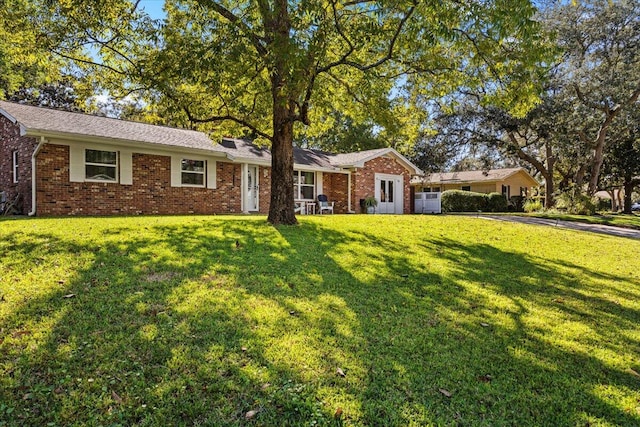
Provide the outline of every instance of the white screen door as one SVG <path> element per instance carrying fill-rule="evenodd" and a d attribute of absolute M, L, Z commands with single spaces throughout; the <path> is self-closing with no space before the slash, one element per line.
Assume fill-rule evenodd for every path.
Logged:
<path fill-rule="evenodd" d="M 247 177 L 246 181 L 247 185 L 247 198 L 246 196 L 247 210 L 250 211 L 258 211 L 259 207 L 258 202 L 259 200 L 258 167 L 249 165 L 247 168 Z"/>
<path fill-rule="evenodd" d="M 383 214 L 399 214 L 403 213 L 402 206 L 403 188 L 401 175 L 397 175 L 375 174 L 375 180 L 376 186 L 375 193 L 375 197 L 378 201 L 377 212 Z"/>

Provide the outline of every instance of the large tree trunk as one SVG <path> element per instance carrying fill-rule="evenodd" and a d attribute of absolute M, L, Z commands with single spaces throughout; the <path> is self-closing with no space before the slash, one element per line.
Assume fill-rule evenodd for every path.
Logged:
<path fill-rule="evenodd" d="M 297 225 L 294 208 L 293 165 L 293 126 L 296 110 L 291 108 L 290 96 L 287 91 L 287 80 L 291 67 L 289 55 L 291 47 L 290 33 L 291 24 L 288 12 L 288 0 L 276 0 L 273 4 L 273 13 L 266 13 L 267 20 L 265 27 L 271 39 L 270 46 L 273 64 L 270 70 L 271 91 L 273 104 L 273 133 L 271 153 L 272 157 L 271 184 L 271 195 L 268 221 L 274 225 Z"/>
<path fill-rule="evenodd" d="M 271 197 L 268 221 L 274 225 L 282 224 L 294 226 L 297 222 L 294 211 L 293 163 L 293 122 L 288 119 L 288 109 L 283 100 L 277 100 L 277 94 L 274 99 L 273 127 L 274 131 L 272 143 Z"/>
<path fill-rule="evenodd" d="M 545 179 L 545 209 L 549 209 L 554 207 L 555 203 L 554 193 L 555 189 L 552 175 L 547 176 L 543 175 Z"/>
<path fill-rule="evenodd" d="M 624 214 L 632 214 L 631 206 L 632 204 L 632 195 L 634 186 L 634 182 L 631 175 L 627 174 L 624 178 L 624 185 L 623 183 L 624 190 Z"/>
<path fill-rule="evenodd" d="M 555 161 L 554 159 L 551 145 L 547 142 L 545 143 L 546 157 L 546 166 L 542 162 L 523 150 L 513 132 L 509 132 L 508 135 L 512 143 L 512 148 L 515 148 L 515 152 L 518 157 L 535 167 L 538 173 L 540 173 L 545 180 L 545 208 L 547 209 L 552 208 L 555 204 L 554 192 L 555 190 L 553 172 Z"/>
<path fill-rule="evenodd" d="M 555 158 L 553 155 L 551 144 L 548 142 L 545 143 L 546 159 L 546 168 L 544 168 L 540 171 L 545 179 L 545 209 L 552 209 L 555 205 L 555 196 L 554 198 L 555 187 L 553 173 L 555 162 Z"/>
<path fill-rule="evenodd" d="M 605 140 L 606 132 L 607 128 L 603 125 L 598 134 L 595 145 L 594 149 L 593 158 L 591 166 L 591 174 L 588 187 L 588 195 L 593 196 L 596 192 L 598 188 L 598 184 L 601 170 L 604 159 Z"/>
<path fill-rule="evenodd" d="M 617 197 L 619 192 L 616 192 L 616 188 L 608 190 L 607 191 L 611 199 L 611 209 L 614 213 L 618 211 L 618 204 Z"/>

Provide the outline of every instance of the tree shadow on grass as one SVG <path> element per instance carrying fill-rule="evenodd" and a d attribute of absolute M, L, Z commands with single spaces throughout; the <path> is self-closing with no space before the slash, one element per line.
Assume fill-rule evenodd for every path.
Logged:
<path fill-rule="evenodd" d="M 521 417 L 522 421 L 514 424 L 530 424 L 526 414 L 536 419 L 535 425 L 573 425 L 597 420 L 620 425 L 636 425 L 640 420 L 637 404 L 638 377 L 629 368 L 638 368 L 638 360 L 632 356 L 640 351 L 640 342 L 631 334 L 640 320 L 640 311 L 619 302 L 627 298 L 626 304 L 636 301 L 640 285 L 639 281 L 587 269 L 583 266 L 507 252 L 487 244 L 463 244 L 442 238 L 428 240 L 424 247 L 427 251 L 437 247 L 440 256 L 450 261 L 453 267 L 449 279 L 469 288 L 479 285 L 484 292 L 476 294 L 474 306 L 486 320 L 481 332 L 488 340 L 481 345 L 486 352 L 483 358 L 494 370 L 492 384 L 506 381 L 509 396 L 493 397 L 508 404 L 527 395 L 528 407 L 516 404 L 520 414 L 513 413 L 513 421 Z M 467 328 L 478 330 L 477 326 L 460 319 Z"/>
<path fill-rule="evenodd" d="M 99 232 L 81 238 L 39 233 L 37 242 L 28 233 L 13 235 L 1 249 L 12 253 L 10 271 L 25 273 L 25 263 L 37 258 L 44 267 L 60 259 L 80 257 L 62 283 L 42 284 L 43 290 L 12 304 L 0 319 L 6 338 L 0 345 L 3 372 L 0 419 L 9 425 L 86 424 L 158 425 L 307 425 L 314 424 L 400 425 L 417 424 L 508 425 L 574 425 L 583 412 L 620 425 L 636 423 L 639 419 L 593 393 L 599 384 L 634 389 L 633 378 L 604 364 L 600 358 L 545 341 L 548 336 L 527 324 L 529 299 L 545 309 L 557 309 L 552 298 L 564 298 L 563 315 L 589 319 L 582 305 L 572 305 L 570 300 L 584 297 L 601 312 L 615 308 L 593 296 L 580 294 L 563 273 L 565 266 L 546 264 L 485 245 L 461 245 L 441 238 L 423 246 L 424 259 L 434 256 L 448 267 L 436 273 L 428 263 L 412 255 L 412 247 L 396 238 L 351 230 L 340 232 L 320 222 L 303 222 L 300 227 L 272 228 L 257 219 L 215 219 L 200 217 L 180 220 L 148 218 L 142 223 L 107 228 L 96 221 Z M 507 309 L 516 326 L 480 325 L 479 320 L 499 313 Z M 612 324 L 621 329 L 638 318 L 635 310 L 612 311 Z M 604 339 L 621 345 L 630 343 L 593 326 Z M 508 308 L 492 303 L 492 293 L 512 301 Z M 524 289 L 511 283 L 520 277 L 535 287 Z M 557 402 L 557 388 L 563 389 L 564 402 Z M 338 407 L 344 411 L 340 418 L 333 418 Z M 258 411 L 252 418 L 244 415 L 250 410 Z M 453 393 L 448 398 L 440 389 Z"/>

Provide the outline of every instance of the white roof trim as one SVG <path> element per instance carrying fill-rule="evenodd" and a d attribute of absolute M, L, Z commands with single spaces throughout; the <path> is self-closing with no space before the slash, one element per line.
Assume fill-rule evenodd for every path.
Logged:
<path fill-rule="evenodd" d="M 376 153 L 372 153 L 368 156 L 358 162 L 356 162 L 353 164 L 340 164 L 340 167 L 344 168 L 351 167 L 356 167 L 363 168 L 365 163 L 376 158 L 384 156 L 388 154 L 392 154 L 393 155 L 404 164 L 405 168 L 412 170 L 414 175 L 419 175 L 423 174 L 422 170 L 416 166 L 405 157 L 396 150 L 392 148 L 388 148 Z"/>
<path fill-rule="evenodd" d="M 21 123 L 13 116 L 5 110 L 1 108 L 0 109 L 0 114 L 6 118 L 14 124 L 18 124 L 19 126 L 20 136 L 26 136 L 27 134 L 27 128 Z"/>
<path fill-rule="evenodd" d="M 423 185 L 446 184 L 456 184 L 479 183 L 494 183 L 503 181 L 523 171 L 533 187 L 541 184 L 534 178 L 531 175 L 526 169 L 520 167 L 505 176 L 497 178 L 485 179 L 458 179 L 454 178 L 446 179 L 440 179 L 432 180 L 433 176 L 441 174 L 437 172 L 414 178 L 411 182 L 411 185 Z"/>
<path fill-rule="evenodd" d="M 13 123 L 15 124 L 19 121 L 5 110 L 1 108 L 0 109 L 0 114 L 1 114 Z"/>
<path fill-rule="evenodd" d="M 178 152 L 197 153 L 204 154 L 215 157 L 226 158 L 233 161 L 235 157 L 225 152 L 166 144 L 127 140 L 118 138 L 103 137 L 61 132 L 45 131 L 33 128 L 26 131 L 24 135 L 38 137 L 53 138 L 72 141 L 118 145 L 125 146 L 130 148 L 135 147 L 143 147 L 147 149 L 151 148 L 155 151 L 163 151 Z"/>

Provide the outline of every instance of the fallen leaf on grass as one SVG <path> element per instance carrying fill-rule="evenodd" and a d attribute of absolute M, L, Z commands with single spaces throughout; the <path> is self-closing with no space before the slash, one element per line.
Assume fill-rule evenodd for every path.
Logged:
<path fill-rule="evenodd" d="M 114 391 L 112 391 L 111 395 L 114 401 L 118 404 L 122 404 L 123 402 L 122 398 Z"/>
<path fill-rule="evenodd" d="M 479 324 L 483 327 L 485 327 L 485 328 L 490 326 L 488 323 L 482 322 Z"/>
<path fill-rule="evenodd" d="M 253 418 L 257 415 L 258 411 L 256 410 L 249 410 L 245 415 L 245 419 L 249 420 Z"/>
<path fill-rule="evenodd" d="M 627 371 L 629 373 L 632 375 L 637 377 L 640 378 L 640 373 L 639 373 L 633 369 L 632 368 L 628 368 Z"/>
<path fill-rule="evenodd" d="M 270 387 L 271 384 L 269 383 L 264 383 L 263 385 L 262 383 L 261 389 L 264 390 L 265 390 Z"/>
<path fill-rule="evenodd" d="M 449 398 L 452 397 L 452 393 L 445 389 L 441 388 L 438 388 L 439 392 L 444 395 L 444 396 Z"/>
<path fill-rule="evenodd" d="M 478 380 L 482 382 L 486 382 L 487 383 L 492 381 L 492 376 L 488 374 L 484 374 L 486 375 L 482 375 L 478 376 Z"/>
<path fill-rule="evenodd" d="M 14 338 L 19 338 L 25 335 L 27 335 L 31 334 L 31 331 L 27 330 L 21 330 L 13 333 L 12 336 Z"/>
<path fill-rule="evenodd" d="M 338 367 L 336 370 L 336 374 L 337 374 L 342 377 L 346 377 L 346 373 L 344 372 L 342 368 Z"/>
<path fill-rule="evenodd" d="M 65 295 L 62 297 L 66 299 L 73 298 L 77 295 L 73 294 L 68 294 L 66 295 Z"/>
<path fill-rule="evenodd" d="M 556 298 L 551 301 L 561 304 L 565 304 L 563 303 L 565 302 L 563 298 Z"/>
<path fill-rule="evenodd" d="M 334 418 L 339 419 L 340 419 L 343 413 L 343 411 L 341 407 L 338 407 L 335 412 L 334 414 Z"/>

